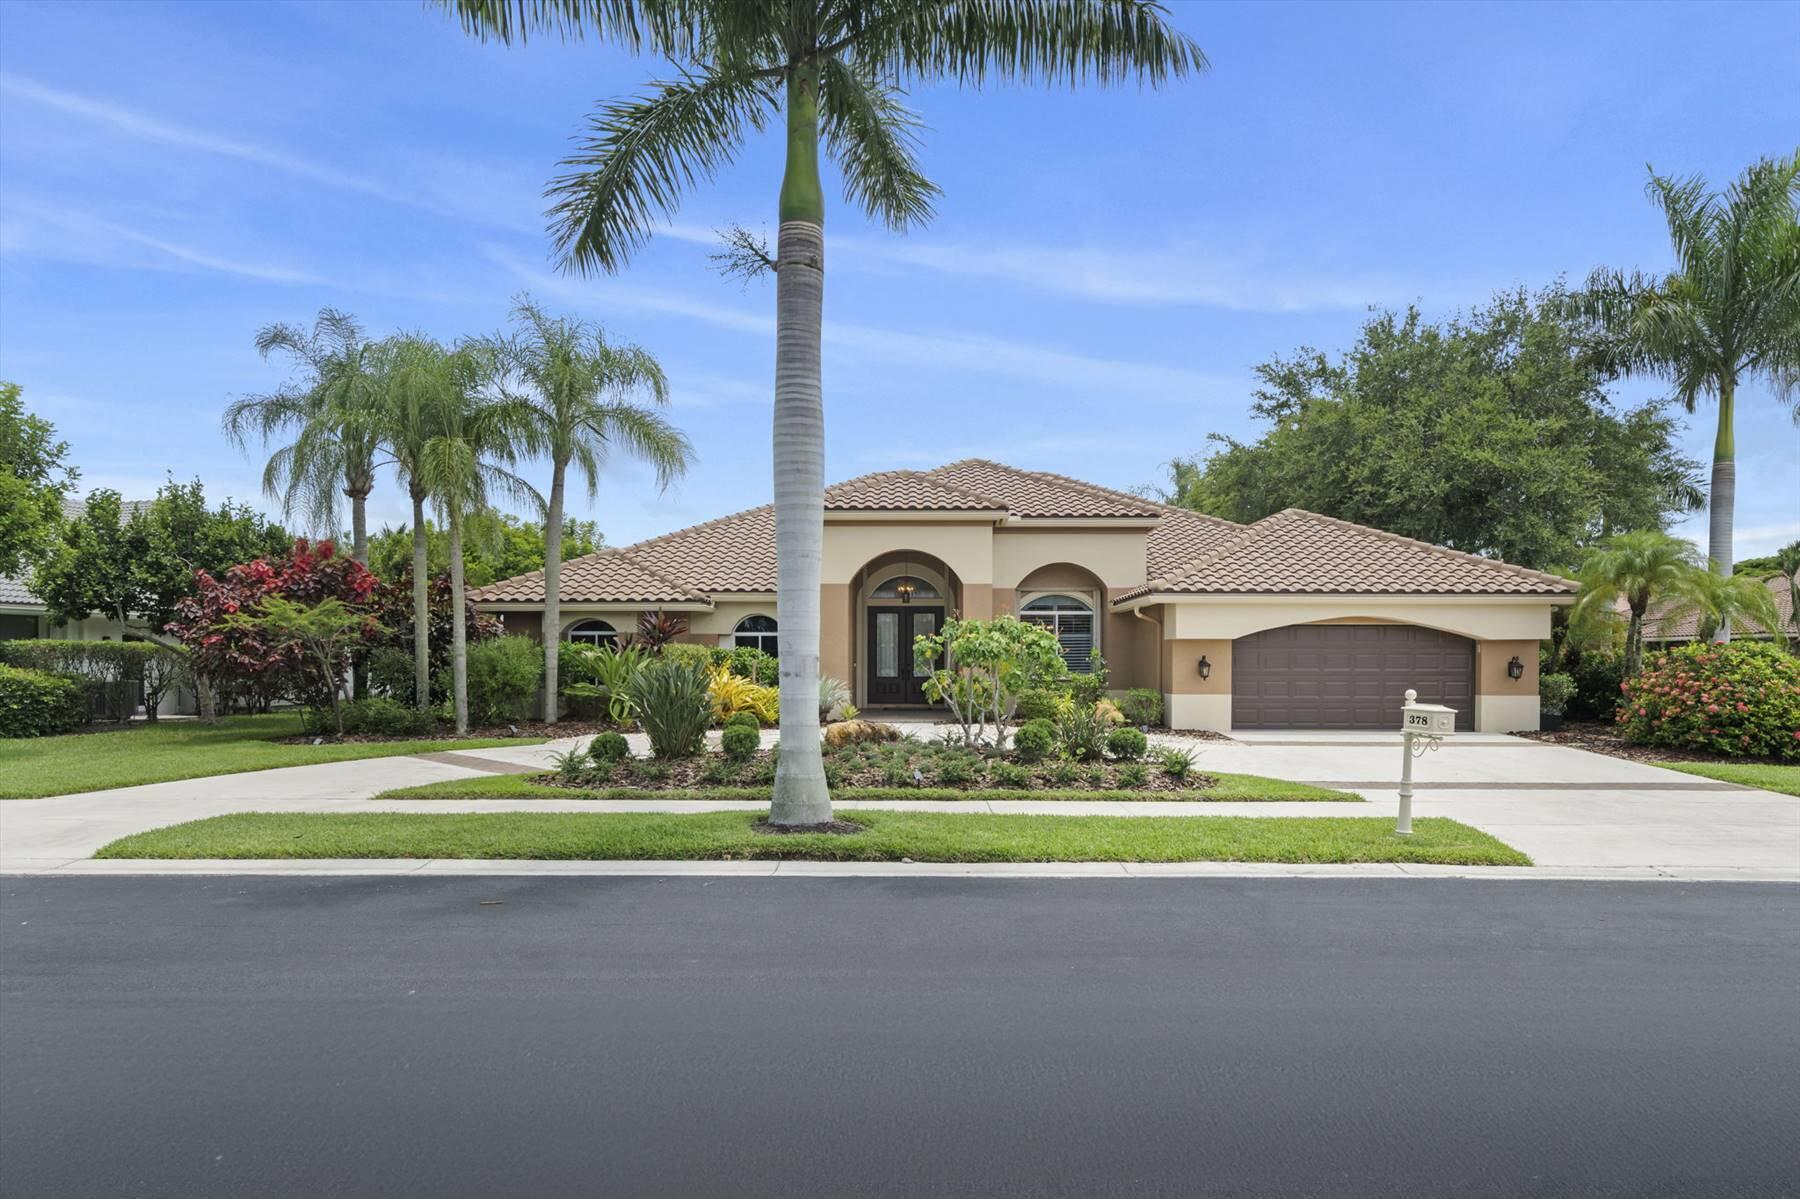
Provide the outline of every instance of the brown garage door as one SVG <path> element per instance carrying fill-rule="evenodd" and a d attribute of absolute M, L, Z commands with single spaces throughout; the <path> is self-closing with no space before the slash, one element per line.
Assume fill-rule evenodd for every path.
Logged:
<path fill-rule="evenodd" d="M 1446 704 L 1458 709 L 1457 728 L 1473 729 L 1474 641 L 1431 629 L 1399 625 L 1302 625 L 1273 629 L 1235 640 L 1232 669 L 1232 721 L 1234 728 L 1398 729 L 1405 690 L 1417 689 L 1421 701 Z"/>

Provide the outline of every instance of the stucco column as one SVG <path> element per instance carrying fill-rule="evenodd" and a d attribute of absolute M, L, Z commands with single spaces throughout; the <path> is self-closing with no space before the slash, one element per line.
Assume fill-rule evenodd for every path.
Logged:
<path fill-rule="evenodd" d="M 1231 727 L 1231 683 L 1233 642 L 1228 639 L 1191 639 L 1165 638 L 1162 644 L 1162 675 L 1165 692 L 1165 719 L 1171 729 L 1192 729 L 1228 732 Z M 1208 674 L 1203 680 L 1199 671 L 1199 659 L 1207 658 Z"/>
<path fill-rule="evenodd" d="M 825 583 L 821 585 L 820 624 L 821 673 L 853 687 L 855 678 L 853 653 L 854 635 L 854 599 L 851 585 L 844 583 Z"/>
<path fill-rule="evenodd" d="M 1481 640 L 1476 645 L 1476 698 L 1475 727 L 1478 732 L 1499 733 L 1538 729 L 1539 722 L 1538 674 L 1539 642 L 1535 640 Z M 1516 656 L 1524 671 L 1515 681 L 1509 674 L 1509 665 Z"/>
<path fill-rule="evenodd" d="M 991 619 L 996 613 L 994 609 L 994 587 L 988 583 L 965 583 L 961 587 L 961 614 L 964 619 L 984 620 Z"/>

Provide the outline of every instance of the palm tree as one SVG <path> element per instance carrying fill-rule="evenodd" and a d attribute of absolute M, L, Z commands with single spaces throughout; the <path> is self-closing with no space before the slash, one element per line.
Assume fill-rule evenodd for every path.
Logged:
<path fill-rule="evenodd" d="M 1786 583 L 1790 602 L 1790 623 L 1795 631 L 1793 638 L 1796 644 L 1800 644 L 1800 540 L 1782 547 L 1775 556 L 1778 568 Z"/>
<path fill-rule="evenodd" d="M 466 595 L 463 555 L 463 535 L 469 517 L 485 509 L 496 491 L 541 509 L 541 496 L 505 467 L 517 458 L 511 405 L 494 400 L 488 390 L 499 369 L 489 346 L 471 341 L 450 350 L 418 338 L 409 386 L 418 390 L 429 434 L 420 447 L 414 476 L 423 486 L 446 526 L 452 591 L 452 688 L 455 725 L 458 736 L 468 732 Z"/>
<path fill-rule="evenodd" d="M 380 343 L 369 342 L 354 317 L 329 307 L 320 310 L 311 331 L 294 325 L 270 325 L 257 332 L 256 345 L 264 359 L 279 351 L 305 372 L 300 381 L 270 394 L 241 397 L 228 405 L 223 420 L 224 432 L 242 450 L 253 440 L 265 445 L 287 434 L 293 440 L 273 451 L 264 469 L 263 484 L 267 494 L 282 501 L 286 516 L 299 511 L 314 528 L 338 529 L 338 493 L 350 499 L 352 521 L 352 557 L 367 566 L 368 549 L 366 502 L 375 482 L 382 401 Z"/>
<path fill-rule="evenodd" d="M 412 503 L 412 568 L 411 572 L 415 669 L 415 706 L 422 711 L 430 707 L 430 631 L 427 505 L 432 498 L 422 471 L 426 449 L 435 433 L 438 404 L 436 397 L 443 349 L 434 342 L 418 335 L 399 335 L 386 342 L 386 381 L 380 438 Z"/>
<path fill-rule="evenodd" d="M 1681 403 L 1692 413 L 1702 395 L 1717 399 L 1718 417 L 1710 492 L 1708 556 L 1718 573 L 1731 575 L 1735 477 L 1734 404 L 1739 385 L 1760 377 L 1792 402 L 1800 391 L 1800 155 L 1800 150 L 1785 158 L 1760 160 L 1722 194 L 1709 191 L 1700 176 L 1679 179 L 1651 174 L 1646 190 L 1666 220 L 1678 266 L 1662 277 L 1604 269 L 1594 272 L 1579 303 L 1609 336 L 1607 355 L 1612 367 L 1624 374 L 1647 374 L 1672 380 Z M 1723 621 L 1713 639 L 1729 641 L 1729 621 Z"/>
<path fill-rule="evenodd" d="M 1654 529 L 1613 535 L 1591 554 L 1579 574 L 1583 586 L 1572 618 L 1588 618 L 1599 612 L 1614 609 L 1622 599 L 1629 613 L 1622 670 L 1627 678 L 1638 674 L 1642 664 L 1642 623 L 1653 601 L 1672 598 L 1685 599 L 1693 594 L 1695 576 L 1705 574 L 1697 549 L 1687 541 Z"/>
<path fill-rule="evenodd" d="M 777 315 L 773 453 L 781 656 L 781 753 L 769 820 L 784 827 L 827 822 L 832 811 L 820 754 L 817 704 L 824 478 L 820 351 L 824 270 L 824 200 L 819 170 L 820 144 L 840 167 L 847 200 L 898 231 L 928 221 L 938 191 L 915 160 L 917 117 L 904 103 L 904 85 L 950 79 L 977 86 L 990 78 L 1055 83 L 1161 81 L 1206 68 L 1205 56 L 1191 40 L 1168 27 L 1162 7 L 1148 0 L 985 0 L 981 4 L 920 0 L 659 0 L 577 4 L 562 0 L 434 0 L 457 13 L 466 32 L 512 44 L 535 34 L 575 40 L 588 36 L 669 59 L 680 73 L 643 96 L 611 102 L 592 118 L 566 173 L 549 187 L 553 236 L 566 270 L 616 272 L 693 187 L 730 163 L 747 134 L 784 117 L 786 158 L 778 205 L 779 233 L 773 259 L 759 245 L 739 244 L 744 260 L 775 271 Z"/>
<path fill-rule="evenodd" d="M 1713 630 L 1728 623 L 1750 624 L 1778 638 L 1782 637 L 1782 622 L 1778 607 L 1764 579 L 1756 576 L 1723 574 L 1715 570 L 1694 572 L 1680 596 L 1664 617 L 1671 621 L 1691 615 L 1698 617 L 1699 636 L 1710 639 Z"/>
<path fill-rule="evenodd" d="M 513 311 L 519 334 L 495 343 L 508 372 L 508 394 L 515 381 L 523 387 L 515 402 L 525 446 L 551 461 L 552 471 L 545 528 L 545 721 L 555 722 L 558 712 L 559 595 L 566 472 L 572 464 L 585 484 L 590 503 L 597 497 L 598 478 L 611 450 L 617 447 L 653 465 L 660 488 L 685 471 L 692 451 L 687 438 L 654 409 L 631 402 L 632 395 L 647 395 L 656 405 L 667 403 L 668 387 L 662 368 L 653 356 L 634 344 L 609 341 L 601 328 L 573 318 L 552 318 L 523 297 Z"/>

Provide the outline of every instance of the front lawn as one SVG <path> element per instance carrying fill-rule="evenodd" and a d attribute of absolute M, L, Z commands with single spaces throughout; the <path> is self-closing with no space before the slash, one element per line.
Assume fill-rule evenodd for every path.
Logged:
<path fill-rule="evenodd" d="M 301 735 L 301 719 L 296 713 L 225 718 L 211 727 L 195 721 L 158 722 L 129 728 L 32 739 L 0 740 L 0 799 L 40 797 L 324 762 L 535 743 L 537 738 L 347 742 L 317 745 L 271 740 Z"/>
<path fill-rule="evenodd" d="M 771 834 L 755 827 L 765 814 L 739 811 L 675 815 L 641 813 L 317 814 L 244 813 L 200 820 L 126 837 L 101 849 L 97 858 L 289 859 L 394 858 L 553 860 L 783 860 L 965 862 L 1165 862 L 1220 861 L 1307 863 L 1411 862 L 1468 865 L 1531 865 L 1528 857 L 1474 828 L 1441 817 L 1417 820 L 1413 838 L 1396 838 L 1390 818 L 1115 817 L 959 814 L 859 810 L 840 814 L 864 827 L 857 834 Z"/>
<path fill-rule="evenodd" d="M 843 800 L 930 800 L 1203 801 L 1207 802 L 1256 801 L 1364 802 L 1357 794 L 1259 776 L 1222 773 L 1210 776 L 1213 786 L 1182 791 L 961 789 L 940 787 L 834 787 L 832 797 Z M 473 798 L 615 800 L 633 799 L 770 801 L 770 786 L 717 786 L 661 788 L 638 786 L 573 786 L 543 782 L 556 776 L 495 775 L 389 790 L 377 799 L 469 799 Z"/>
<path fill-rule="evenodd" d="M 1653 764 L 1664 768 L 1707 778 L 1800 797 L 1800 766 L 1757 762 L 1705 761 L 1661 761 Z"/>

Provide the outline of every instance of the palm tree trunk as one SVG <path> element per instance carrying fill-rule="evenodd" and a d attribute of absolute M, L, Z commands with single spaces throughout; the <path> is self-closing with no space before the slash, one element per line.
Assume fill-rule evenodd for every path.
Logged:
<path fill-rule="evenodd" d="M 368 544 L 366 506 L 369 489 L 366 485 L 355 483 L 345 489 L 351 501 L 352 525 L 352 558 L 366 568 L 368 563 Z M 352 652 L 351 667 L 352 697 L 359 700 L 365 697 L 367 692 L 367 655 L 360 650 Z"/>
<path fill-rule="evenodd" d="M 544 685 L 545 693 L 543 708 L 546 723 L 554 723 L 558 717 L 560 594 L 561 553 L 566 464 L 564 460 L 554 460 L 545 528 L 545 561 L 544 574 L 546 594 L 543 617 L 542 637 L 545 651 Z"/>
<path fill-rule="evenodd" d="M 428 585 L 428 537 L 425 521 L 425 494 L 415 485 L 411 495 L 413 511 L 412 596 L 414 630 L 413 635 L 415 662 L 415 707 L 424 712 L 430 708 L 430 619 Z"/>
<path fill-rule="evenodd" d="M 1709 497 L 1709 556 L 1716 572 L 1727 578 L 1733 573 L 1733 526 L 1735 495 L 1735 454 L 1733 421 L 1734 381 L 1727 380 L 1720 385 L 1719 414 Z M 1721 620 L 1711 639 L 1717 644 L 1730 641 L 1729 620 Z"/>
<path fill-rule="evenodd" d="M 467 675 L 467 653 L 461 524 L 460 515 L 453 510 L 448 513 L 450 570 L 453 595 L 452 628 L 452 675 L 455 730 L 458 736 L 466 736 L 469 726 Z"/>
<path fill-rule="evenodd" d="M 1623 676 L 1629 680 L 1640 672 L 1642 656 L 1642 635 L 1643 611 L 1633 606 L 1630 610 L 1623 659 Z"/>
<path fill-rule="evenodd" d="M 769 819 L 775 825 L 810 825 L 828 822 L 833 815 L 822 763 L 818 710 L 820 655 L 820 592 L 823 540 L 824 439 L 821 373 L 821 345 L 824 257 L 823 204 L 817 164 L 818 125 L 816 68 L 792 71 L 786 88 L 788 128 L 787 160 L 781 196 L 777 283 L 777 345 L 773 440 L 774 493 L 778 562 L 777 606 L 781 637 L 779 668 L 781 745 Z"/>

